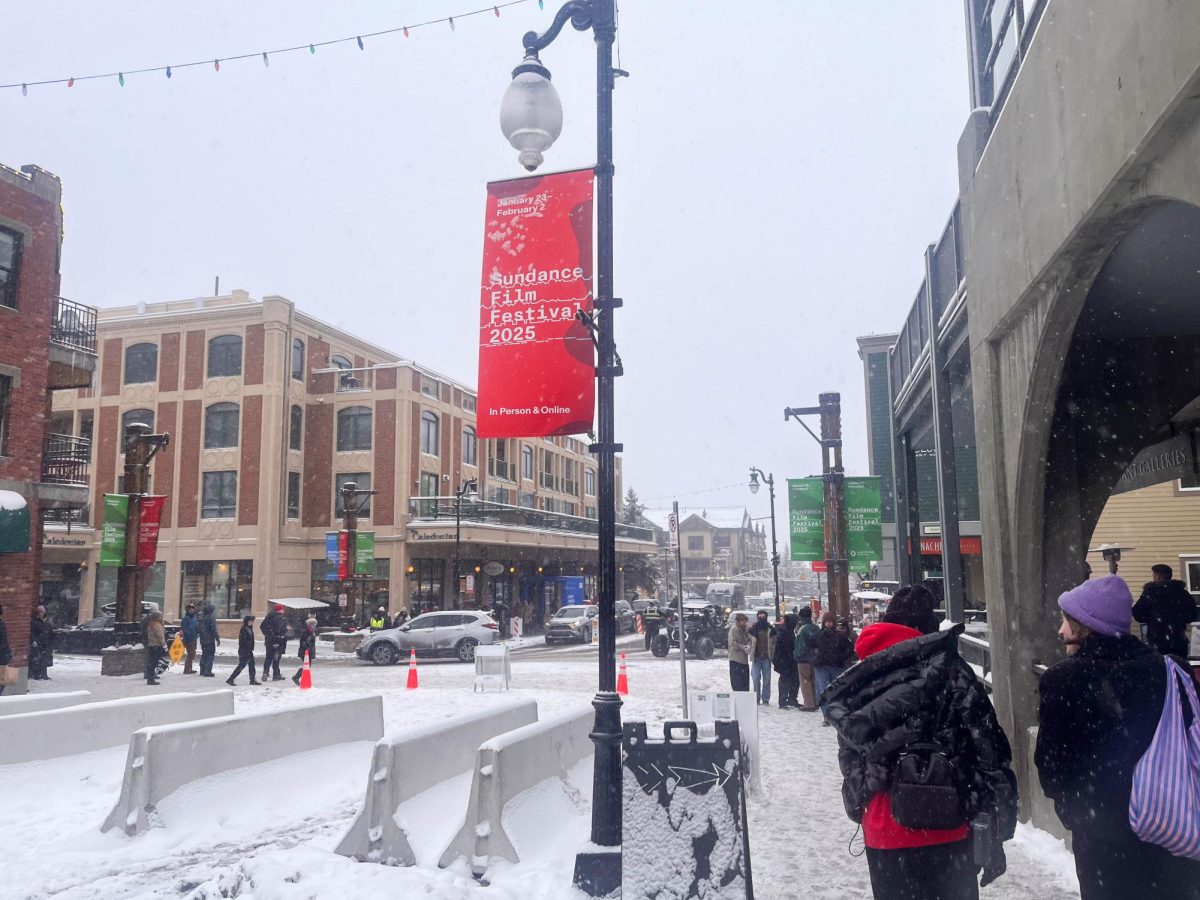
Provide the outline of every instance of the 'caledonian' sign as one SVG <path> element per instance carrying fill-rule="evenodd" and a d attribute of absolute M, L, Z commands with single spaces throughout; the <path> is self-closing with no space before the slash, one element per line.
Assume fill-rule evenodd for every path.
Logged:
<path fill-rule="evenodd" d="M 477 432 L 483 438 L 535 437 L 586 433 L 592 429 L 595 395 L 594 347 L 590 333 L 577 314 L 592 311 L 592 245 L 593 171 L 586 169 L 488 184 L 481 292 Z"/>

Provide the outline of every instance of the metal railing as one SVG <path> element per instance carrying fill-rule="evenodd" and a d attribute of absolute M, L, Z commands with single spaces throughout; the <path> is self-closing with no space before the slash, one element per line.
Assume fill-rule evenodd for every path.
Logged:
<path fill-rule="evenodd" d="M 992 688 L 990 677 L 992 670 L 991 663 L 990 642 L 978 636 L 964 633 L 959 636 L 959 653 L 965 661 L 981 670 L 983 683 L 990 693 Z"/>
<path fill-rule="evenodd" d="M 598 535 L 598 520 L 588 518 L 487 501 L 463 500 L 461 508 L 461 520 L 465 523 L 477 523 L 532 528 L 540 530 L 590 535 Z M 433 521 L 454 523 L 456 515 L 456 500 L 452 497 L 414 497 L 410 499 L 409 512 L 415 523 Z M 618 538 L 652 543 L 654 539 L 652 529 L 617 523 L 616 532 Z"/>
<path fill-rule="evenodd" d="M 72 525 L 88 525 L 90 518 L 90 506 L 86 505 L 81 507 L 42 507 L 40 513 L 43 524 L 66 524 L 69 530 Z"/>
<path fill-rule="evenodd" d="M 87 485 L 91 450 L 91 442 L 87 439 L 70 435 L 56 434 L 45 434 L 43 445 L 43 455 L 41 471 L 41 480 L 44 484 Z"/>
<path fill-rule="evenodd" d="M 95 355 L 97 351 L 97 309 L 61 297 L 57 297 L 54 304 L 50 335 L 51 342 L 70 349 Z"/>

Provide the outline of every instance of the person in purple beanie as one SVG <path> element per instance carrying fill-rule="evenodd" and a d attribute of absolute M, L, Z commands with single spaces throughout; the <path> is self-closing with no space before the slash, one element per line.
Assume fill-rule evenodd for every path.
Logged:
<path fill-rule="evenodd" d="M 1058 598 L 1063 621 L 1058 632 L 1068 657 L 1048 669 L 1040 681 L 1039 727 L 1035 758 L 1042 790 L 1054 803 L 1058 816 L 1071 835 L 1082 900 L 1132 900 L 1151 897 L 1200 900 L 1200 863 L 1170 854 L 1166 849 L 1140 840 L 1129 825 L 1129 804 L 1134 769 L 1152 741 L 1162 712 L 1166 689 L 1166 670 L 1162 656 L 1131 634 L 1133 597 L 1122 578 L 1110 575 L 1086 581 Z"/>

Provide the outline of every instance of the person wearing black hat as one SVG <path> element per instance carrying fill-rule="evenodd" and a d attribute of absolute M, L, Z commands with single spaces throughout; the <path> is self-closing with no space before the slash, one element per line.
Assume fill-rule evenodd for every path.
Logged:
<path fill-rule="evenodd" d="M 285 680 L 280 671 L 280 661 L 286 649 L 287 639 L 287 624 L 283 616 L 285 608 L 280 604 L 275 604 L 265 617 L 260 626 L 264 639 L 265 649 L 263 668 L 263 678 L 264 682 L 270 676 L 272 680 L 279 681 Z"/>
<path fill-rule="evenodd" d="M 795 631 L 798 617 L 788 613 L 777 628 L 776 641 L 772 665 L 778 676 L 779 709 L 798 708 L 796 698 L 799 687 L 797 666 L 792 650 L 795 640 Z"/>
<path fill-rule="evenodd" d="M 244 669 L 249 668 L 250 685 L 258 685 L 262 683 L 256 680 L 256 670 L 254 656 L 254 648 L 255 640 L 252 626 L 255 620 L 254 615 L 246 615 L 243 620 L 243 625 L 239 632 L 238 655 L 238 664 L 226 683 L 233 686 L 237 677 Z"/>
<path fill-rule="evenodd" d="M 798 707 L 803 711 L 816 711 L 818 707 L 816 702 L 817 694 L 815 688 L 815 671 L 813 665 L 815 660 L 820 629 L 812 620 L 812 610 L 810 606 L 806 606 L 799 611 L 799 624 L 793 644 L 793 655 L 797 665 L 799 688 L 804 703 Z"/>

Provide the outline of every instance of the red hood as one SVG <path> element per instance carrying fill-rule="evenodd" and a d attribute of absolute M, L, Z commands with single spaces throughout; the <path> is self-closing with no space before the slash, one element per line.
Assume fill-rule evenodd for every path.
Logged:
<path fill-rule="evenodd" d="M 855 650 L 860 659 L 865 659 L 869 656 L 903 641 L 922 636 L 922 632 L 910 627 L 892 623 L 879 623 L 866 626 L 856 641 Z"/>

